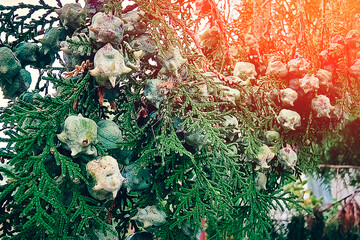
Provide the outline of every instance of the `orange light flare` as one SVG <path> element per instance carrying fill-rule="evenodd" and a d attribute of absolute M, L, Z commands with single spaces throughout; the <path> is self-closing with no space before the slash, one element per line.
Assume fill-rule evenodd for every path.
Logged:
<path fill-rule="evenodd" d="M 200 40 L 200 46 L 202 47 L 217 48 L 219 43 L 224 51 L 222 58 L 222 66 L 227 59 L 231 64 L 232 60 L 229 48 L 229 38 L 226 27 L 228 25 L 231 15 L 231 7 L 230 0 L 220 0 L 216 2 L 213 0 L 198 0 L 194 3 L 195 7 L 194 15 L 198 17 L 203 17 L 201 23 L 203 30 L 201 34 L 200 31 L 197 35 L 197 40 L 201 39 Z M 207 70 L 208 63 L 206 61 L 202 63 L 204 70 Z"/>
<path fill-rule="evenodd" d="M 190 3 L 193 10 L 194 8 L 194 19 L 197 17 L 205 17 L 206 21 L 209 21 L 210 18 L 205 16 L 212 15 L 210 25 L 215 26 L 214 30 L 215 29 L 219 29 L 219 33 L 221 34 L 222 45 L 224 50 L 224 53 L 222 58 L 222 62 L 228 61 L 232 62 L 231 53 L 230 55 L 228 40 L 225 29 L 226 23 L 230 16 L 230 0 L 221 0 L 217 3 L 213 0 L 198 0 Z M 206 57 L 202 49 L 203 47 L 199 41 L 197 29 L 191 30 L 186 26 L 178 16 L 169 11 L 166 16 L 159 14 L 155 8 L 151 15 L 157 19 L 163 18 L 166 22 L 176 30 L 175 27 L 180 27 L 192 40 L 196 50 L 198 54 L 202 56 L 202 62 L 200 67 L 195 62 L 191 62 L 200 72 L 212 71 L 222 80 L 226 80 L 227 78 L 213 67 L 213 63 Z M 218 9 L 226 9 L 226 18 L 223 12 Z M 167 8 L 169 7 L 164 6 L 160 7 Z"/>

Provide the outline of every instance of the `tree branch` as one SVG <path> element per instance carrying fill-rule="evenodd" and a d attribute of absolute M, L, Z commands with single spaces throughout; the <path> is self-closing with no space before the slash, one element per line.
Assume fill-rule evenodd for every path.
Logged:
<path fill-rule="evenodd" d="M 338 203 L 345 200 L 346 199 L 350 197 L 354 196 L 360 192 L 360 189 L 356 189 L 355 191 L 354 189 L 354 192 L 348 195 L 337 201 L 336 202 L 329 205 L 324 209 L 320 211 L 322 211 L 322 212 L 327 210 Z"/>
<path fill-rule="evenodd" d="M 326 168 L 341 169 L 360 169 L 360 166 L 344 165 L 330 165 L 322 164 L 317 166 L 320 168 Z"/>

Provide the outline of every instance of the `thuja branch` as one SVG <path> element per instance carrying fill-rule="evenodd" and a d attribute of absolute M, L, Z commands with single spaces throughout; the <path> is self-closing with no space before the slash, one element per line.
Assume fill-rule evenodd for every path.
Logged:
<path fill-rule="evenodd" d="M 99 229 L 110 228 L 99 214 L 103 214 L 104 207 L 101 207 L 97 201 L 83 196 L 77 184 L 81 181 L 87 182 L 83 171 L 85 167 L 83 162 L 76 163 L 56 148 L 56 135 L 62 123 L 69 113 L 75 113 L 73 106 L 74 101 L 87 97 L 90 75 L 88 74 L 70 86 L 62 81 L 69 81 L 62 79 L 57 79 L 51 76 L 46 77 L 46 80 L 52 81 L 58 87 L 62 86 L 62 94 L 56 98 L 42 97 L 34 99 L 35 105 L 19 100 L 4 111 L 0 118 L 7 130 L 6 134 L 10 137 L 9 142 L 10 144 L 3 155 L 9 158 L 9 163 L 15 166 L 13 175 L 8 175 L 10 183 L 6 185 L 0 196 L 1 204 L 15 206 L 18 210 L 23 209 L 20 217 L 15 217 L 13 210 L 4 217 L 14 225 L 22 225 L 22 231 L 16 237 L 26 236 L 33 229 L 38 229 L 38 234 L 34 235 L 35 238 L 45 238 L 45 236 L 62 236 L 83 234 L 85 229 L 95 226 Z M 73 199 L 71 205 L 66 199 L 70 191 Z M 12 201 L 11 193 L 14 188 L 18 189 Z M 71 219 L 77 221 L 74 225 L 69 223 Z M 68 187 L 70 183 L 74 185 L 69 189 Z M 89 110 L 95 114 L 94 109 Z M 59 226 L 56 230 L 53 226 Z M 12 231 L 17 232 L 19 228 Z M 12 152 L 17 153 L 12 156 Z M 27 218 L 28 214 L 32 217 Z"/>
<path fill-rule="evenodd" d="M 15 47 L 18 43 L 32 39 L 36 36 L 44 33 L 44 29 L 45 25 L 49 24 L 51 28 L 54 23 L 58 22 L 58 19 L 50 16 L 52 12 L 54 12 L 55 7 L 50 6 L 45 4 L 43 5 L 38 5 L 22 4 L 22 3 L 17 6 L 4 6 L 0 5 L 0 10 L 2 13 L 0 16 L 0 32 L 5 33 L 5 37 L 0 40 L 0 46 L 6 45 L 7 46 Z M 32 16 L 36 13 L 42 10 L 48 10 L 38 19 L 32 19 Z M 29 12 L 23 16 L 18 16 L 16 13 L 17 10 L 23 10 L 27 8 Z M 10 41 L 10 36 L 16 37 L 14 41 Z M 31 19 L 29 23 L 26 22 Z"/>

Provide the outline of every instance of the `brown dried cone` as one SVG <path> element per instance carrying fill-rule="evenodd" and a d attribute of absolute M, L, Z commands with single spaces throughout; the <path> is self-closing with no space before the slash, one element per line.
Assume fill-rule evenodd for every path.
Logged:
<path fill-rule="evenodd" d="M 360 220 L 360 207 L 353 197 L 342 207 L 342 209 L 338 211 L 338 216 L 341 222 L 341 229 L 343 233 L 347 233 L 355 226 L 359 226 Z"/>

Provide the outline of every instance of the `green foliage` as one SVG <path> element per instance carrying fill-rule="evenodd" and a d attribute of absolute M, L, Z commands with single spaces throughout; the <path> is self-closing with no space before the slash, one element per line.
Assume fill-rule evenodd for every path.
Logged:
<path fill-rule="evenodd" d="M 77 53 L 79 53 L 79 55 L 84 56 L 84 55 L 89 56 L 93 53 L 94 50 L 92 45 L 90 41 L 86 36 L 87 35 L 81 35 L 81 34 L 77 36 L 76 39 L 72 39 L 70 38 L 65 41 L 70 45 L 68 47 L 70 51 Z"/>
<path fill-rule="evenodd" d="M 99 229 L 107 226 L 99 215 L 104 214 L 105 208 L 89 196 L 83 193 L 88 191 L 79 185 L 82 181 L 87 183 L 85 168 L 86 163 L 82 160 L 74 162 L 66 153 L 57 149 L 57 140 L 56 135 L 60 130 L 61 124 L 70 113 L 74 113 L 73 106 L 75 101 L 84 102 L 92 93 L 88 90 L 90 74 L 76 82 L 72 81 L 71 87 L 64 90 L 65 95 L 57 98 L 36 98 L 32 104 L 19 99 L 16 103 L 3 111 L 1 117 L 7 138 L 1 140 L 7 142 L 7 150 L 2 150 L 2 155 L 7 157 L 11 156 L 9 163 L 14 166 L 13 175 L 7 174 L 10 179 L 10 184 L 4 185 L 0 197 L 2 203 L 6 203 L 5 212 L 2 216 L 4 221 L 15 227 L 7 232 L 3 232 L 2 237 L 9 236 L 18 233 L 10 239 L 22 239 L 31 234 L 35 240 L 47 237 L 56 238 L 83 235 L 86 229 L 95 228 Z M 70 80 L 58 79 L 53 82 L 56 86 L 70 86 L 65 82 Z M 94 111 L 91 104 L 87 104 L 87 109 L 81 109 L 84 115 Z M 51 76 L 47 76 L 47 80 L 56 80 Z M 11 193 L 16 190 L 15 194 Z"/>
<path fill-rule="evenodd" d="M 350 122 L 340 131 L 338 135 L 328 142 L 327 159 L 327 163 L 335 165 L 337 164 L 342 165 L 349 165 L 358 166 L 358 157 L 360 153 L 358 147 L 360 143 L 359 135 L 360 123 L 360 119 L 358 118 Z"/>
<path fill-rule="evenodd" d="M 45 28 L 48 28 L 54 25 L 59 19 L 49 15 L 53 12 L 55 8 L 46 4 L 44 1 L 41 1 L 41 5 L 20 4 L 17 6 L 0 6 L 1 15 L 0 22 L 0 32 L 5 34 L 4 38 L 0 38 L 0 46 L 4 46 L 14 47 L 21 42 L 30 40 L 34 40 L 35 37 L 39 35 L 39 32 L 43 31 L 44 33 Z M 45 10 L 46 12 L 38 19 L 34 19 L 34 14 L 40 12 L 40 13 Z M 28 10 L 27 14 L 22 16 L 17 13 L 18 10 Z M 11 40 L 11 36 L 15 38 L 15 40 Z M 26 21 L 31 18 L 30 22 Z"/>

